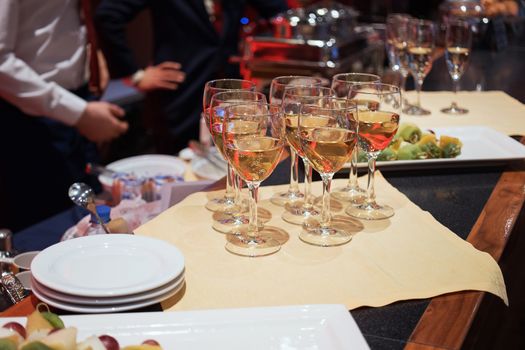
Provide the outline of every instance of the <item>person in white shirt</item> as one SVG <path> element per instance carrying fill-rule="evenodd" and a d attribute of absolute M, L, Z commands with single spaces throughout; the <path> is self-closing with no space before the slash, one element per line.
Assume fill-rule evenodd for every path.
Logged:
<path fill-rule="evenodd" d="M 67 189 L 72 182 L 90 180 L 85 177 L 84 170 L 86 162 L 98 160 L 95 142 L 109 141 L 126 132 L 128 124 L 122 119 L 124 112 L 120 107 L 105 102 L 89 101 L 93 99 L 87 87 L 87 33 L 81 18 L 80 0 L 0 0 L 0 227 L 7 227 L 16 230 L 42 219 L 71 205 L 67 196 Z"/>

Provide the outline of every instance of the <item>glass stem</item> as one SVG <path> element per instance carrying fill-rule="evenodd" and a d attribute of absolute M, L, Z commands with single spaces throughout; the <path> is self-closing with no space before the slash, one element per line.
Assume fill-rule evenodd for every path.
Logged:
<path fill-rule="evenodd" d="M 358 148 L 357 144 L 356 144 L 352 153 L 352 155 L 350 159 L 350 168 L 348 186 L 351 189 L 355 189 L 359 187 L 358 184 L 357 168 L 358 158 Z"/>
<path fill-rule="evenodd" d="M 368 204 L 372 204 L 375 203 L 375 194 L 374 181 L 375 173 L 376 161 L 376 157 L 374 156 L 369 155 L 368 158 L 368 174 L 367 195 L 367 200 L 366 200 Z"/>
<path fill-rule="evenodd" d="M 303 207 L 309 209 L 313 207 L 313 201 L 311 197 L 311 193 L 312 173 L 312 169 L 309 162 L 305 159 L 303 159 L 304 166 L 305 172 L 305 198 Z"/>
<path fill-rule="evenodd" d="M 321 223 L 321 227 L 326 228 L 330 226 L 331 220 L 330 196 L 331 182 L 332 182 L 333 174 L 323 174 L 321 175 L 323 182 L 323 189 L 322 206 Z"/>
<path fill-rule="evenodd" d="M 299 193 L 298 176 L 298 156 L 296 152 L 290 147 L 290 157 L 291 161 L 290 178 L 290 186 L 288 192 L 291 193 Z"/>
<path fill-rule="evenodd" d="M 452 79 L 453 83 L 454 100 L 453 100 L 452 104 L 454 107 L 457 106 L 457 94 L 459 87 L 459 79 Z"/>
<path fill-rule="evenodd" d="M 249 207 L 249 227 L 247 233 L 249 237 L 253 239 L 257 237 L 258 233 L 258 219 L 257 206 L 258 198 L 259 182 L 250 182 L 247 183 L 249 190 L 250 194 Z"/>
<path fill-rule="evenodd" d="M 415 79 L 416 84 L 417 98 L 416 106 L 420 108 L 421 107 L 420 100 L 420 94 L 423 82 L 423 80 L 419 78 Z"/>
<path fill-rule="evenodd" d="M 239 210 L 235 210 L 231 215 L 235 218 L 239 218 L 243 216 L 242 212 L 243 210 L 242 200 L 241 196 L 242 192 L 242 180 L 236 173 L 234 176 L 234 201 L 235 205 L 239 208 Z"/>
<path fill-rule="evenodd" d="M 228 162 L 227 168 L 226 187 L 225 192 L 225 196 L 226 200 L 230 203 L 233 203 L 235 199 L 235 191 L 234 187 L 235 177 L 235 172 Z"/>

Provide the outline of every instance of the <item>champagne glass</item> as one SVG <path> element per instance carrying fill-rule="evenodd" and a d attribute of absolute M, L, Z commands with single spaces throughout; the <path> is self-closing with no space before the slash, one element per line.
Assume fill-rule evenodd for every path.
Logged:
<path fill-rule="evenodd" d="M 417 94 L 417 101 L 415 105 L 411 105 L 406 107 L 403 112 L 410 115 L 430 115 L 430 111 L 421 107 L 420 98 L 420 94 L 424 79 L 430 71 L 432 67 L 433 53 L 435 42 L 435 28 L 433 23 L 425 20 L 414 19 L 409 21 L 408 28 L 408 46 L 409 66 L 415 82 Z"/>
<path fill-rule="evenodd" d="M 333 176 L 351 157 L 356 148 L 358 124 L 355 103 L 345 98 L 327 98 L 321 104 L 309 105 L 304 103 L 301 107 L 298 123 L 298 132 L 301 149 L 313 168 L 320 174 L 323 184 L 322 215 L 318 218 L 310 217 L 303 221 L 303 229 L 299 236 L 301 240 L 307 243 L 320 246 L 334 246 L 344 244 L 350 241 L 352 237 L 351 231 L 354 226 L 349 224 L 347 220 L 332 218 L 330 207 L 330 189 Z M 317 123 L 312 123 L 312 119 L 319 119 Z"/>
<path fill-rule="evenodd" d="M 286 131 L 286 139 L 290 147 L 300 156 L 303 161 L 305 172 L 305 181 L 304 200 L 300 200 L 285 204 L 285 210 L 282 216 L 283 220 L 296 225 L 301 225 L 306 218 L 320 215 L 320 211 L 314 206 L 314 198 L 311 194 L 312 169 L 300 146 L 300 142 L 298 134 L 298 121 L 301 105 L 306 104 L 321 104 L 324 99 L 334 96 L 334 92 L 331 88 L 312 86 L 313 87 L 299 86 L 292 86 L 285 89 L 282 105 L 283 118 L 285 119 Z M 324 122 L 324 120 L 314 119 L 310 119 L 313 127 L 316 122 Z M 303 123 L 308 122 L 303 119 Z"/>
<path fill-rule="evenodd" d="M 270 104 L 274 105 L 281 106 L 285 88 L 288 86 L 322 86 L 322 79 L 313 77 L 303 76 L 281 76 L 273 79 L 270 86 L 270 91 L 269 95 L 270 99 Z M 290 173 L 290 184 L 287 191 L 276 193 L 270 199 L 273 204 L 283 206 L 290 202 L 304 198 L 304 194 L 300 192 L 298 184 L 298 156 L 294 150 L 290 146 L 290 158 L 291 162 Z"/>
<path fill-rule="evenodd" d="M 472 32 L 470 26 L 467 22 L 460 20 L 452 20 L 447 23 L 446 34 L 446 47 L 445 56 L 447 67 L 453 83 L 454 95 L 457 99 L 457 93 L 459 85 L 459 81 L 468 65 L 468 59 L 470 54 L 472 39 Z M 464 114 L 469 113 L 467 109 L 458 106 L 457 102 L 452 102 L 451 106 L 440 110 L 444 113 L 451 114 Z"/>
<path fill-rule="evenodd" d="M 241 178 L 246 182 L 250 192 L 250 218 L 248 227 L 240 227 L 236 232 L 227 234 L 227 242 L 225 248 L 230 252 L 237 255 L 254 257 L 272 254 L 278 251 L 281 246 L 280 240 L 276 238 L 276 232 L 283 232 L 279 229 L 265 226 L 261 229 L 258 224 L 257 205 L 259 185 L 272 173 L 281 158 L 285 144 L 284 125 L 279 106 L 253 104 L 245 104 L 233 105 L 226 109 L 222 127 L 225 154 L 228 161 L 233 167 Z M 239 133 L 239 124 L 249 125 L 250 133 Z"/>
<path fill-rule="evenodd" d="M 211 135 L 210 108 L 211 100 L 214 95 L 221 92 L 236 90 L 256 91 L 256 86 L 254 82 L 246 80 L 234 79 L 220 79 L 216 80 L 208 81 L 205 85 L 203 96 L 203 115 Z M 231 210 L 234 203 L 233 179 L 230 175 L 230 171 L 228 171 L 226 179 L 226 188 L 225 193 L 222 197 L 214 198 L 207 202 L 206 208 L 211 211 L 226 211 Z"/>
<path fill-rule="evenodd" d="M 346 186 L 334 189 L 333 193 L 333 197 L 343 201 L 349 201 L 355 204 L 360 203 L 365 199 L 365 191 L 359 187 L 357 177 L 358 145 L 352 154 L 350 161 L 350 165 L 349 180 Z M 345 98 L 348 96 L 351 86 L 362 83 L 379 83 L 381 80 L 378 75 L 362 73 L 342 73 L 334 76 L 332 80 L 332 89 L 334 90 L 337 97 Z"/>
<path fill-rule="evenodd" d="M 392 70 L 399 72 L 401 79 L 399 86 L 404 97 L 407 77 L 410 72 L 409 68 L 408 45 L 408 26 L 411 16 L 407 14 L 397 13 L 387 15 L 386 26 L 386 40 L 387 54 Z M 410 104 L 403 98 L 403 105 L 407 107 L 407 109 Z"/>
<path fill-rule="evenodd" d="M 375 199 L 374 178 L 377 157 L 381 151 L 387 147 L 396 133 L 399 125 L 399 117 L 402 103 L 400 89 L 395 85 L 381 84 L 360 84 L 352 87 L 349 95 L 349 99 L 356 102 L 358 119 L 359 124 L 358 131 L 359 137 L 358 141 L 362 149 L 366 152 L 368 160 L 368 178 L 367 197 L 364 203 L 355 206 L 351 206 L 346 209 L 346 213 L 351 216 L 361 219 L 371 220 L 384 219 L 394 215 L 394 211 L 390 206 L 378 204 Z"/>
<path fill-rule="evenodd" d="M 222 131 L 223 122 L 227 107 L 233 105 L 241 103 L 249 103 L 253 102 L 266 104 L 267 101 L 265 95 L 259 92 L 239 90 L 232 90 L 216 93 L 212 98 L 210 104 L 210 115 L 209 119 L 211 124 L 210 129 L 213 140 L 217 148 L 226 160 Z M 246 225 L 249 218 L 242 214 L 243 208 L 240 196 L 240 184 L 233 168 L 228 164 L 228 175 L 233 186 L 233 204 L 227 207 L 222 211 L 216 211 L 213 217 L 214 221 L 213 228 L 218 231 L 223 233 L 227 233 L 241 225 Z M 245 127 L 242 132 L 251 132 Z"/>

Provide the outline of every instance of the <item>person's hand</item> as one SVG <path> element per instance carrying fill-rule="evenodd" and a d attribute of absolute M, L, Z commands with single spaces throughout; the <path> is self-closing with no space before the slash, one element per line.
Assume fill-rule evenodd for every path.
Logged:
<path fill-rule="evenodd" d="M 116 105 L 105 102 L 89 102 L 84 112 L 75 126 L 80 133 L 92 142 L 100 142 L 109 141 L 119 136 L 128 130 L 128 123 L 119 119 L 123 117 L 125 113 L 123 109 Z"/>
<path fill-rule="evenodd" d="M 151 91 L 159 89 L 163 89 L 174 90 L 178 88 L 178 84 L 182 83 L 185 78 L 185 74 L 180 69 L 181 67 L 179 63 L 166 61 L 155 66 L 147 67 L 141 80 L 136 85 L 141 91 Z"/>

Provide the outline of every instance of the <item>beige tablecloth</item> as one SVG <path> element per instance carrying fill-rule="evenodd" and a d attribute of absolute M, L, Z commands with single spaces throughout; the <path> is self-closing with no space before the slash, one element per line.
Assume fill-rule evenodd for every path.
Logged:
<path fill-rule="evenodd" d="M 287 186 L 263 187 L 261 191 L 261 205 L 270 210 L 273 216 L 268 224 L 283 228 L 289 233 L 290 239 L 277 254 L 260 258 L 248 258 L 232 255 L 224 249 L 225 237 L 211 228 L 211 213 L 203 207 L 209 197 L 217 193 L 195 193 L 135 231 L 137 234 L 160 238 L 177 246 L 184 254 L 186 261 L 186 288 L 178 295 L 164 302 L 163 307 L 167 310 L 181 310 L 319 303 L 343 303 L 350 309 L 365 305 L 379 306 L 406 299 L 426 298 L 449 292 L 464 290 L 478 290 L 487 291 L 499 296 L 507 303 L 506 289 L 501 272 L 496 262 L 486 253 L 477 250 L 438 222 L 427 212 L 423 211 L 381 177 L 376 176 L 378 200 L 395 207 L 396 214 L 392 219 L 373 222 L 355 222 L 358 231 L 351 242 L 343 246 L 326 248 L 308 245 L 299 240 L 300 227 L 285 223 L 280 218 L 283 209 L 273 205 L 267 200 L 274 192 L 282 190 Z M 320 183 L 314 183 L 314 193 L 320 194 Z"/>
<path fill-rule="evenodd" d="M 452 92 L 422 92 L 421 97 L 421 105 L 432 112 L 430 116 L 411 116 L 404 114 L 400 117 L 402 122 L 412 122 L 424 128 L 475 125 L 480 125 L 489 127 L 508 135 L 512 135 L 516 134 L 525 135 L 525 105 L 502 91 L 484 91 L 480 92 L 474 91 L 459 92 L 456 98 Z M 463 115 L 451 115 L 445 114 L 440 111 L 443 107 L 448 107 L 453 100 L 457 101 L 460 106 L 468 109 L 470 113 Z M 413 91 L 408 91 L 405 96 L 411 102 L 416 102 L 416 93 Z"/>

